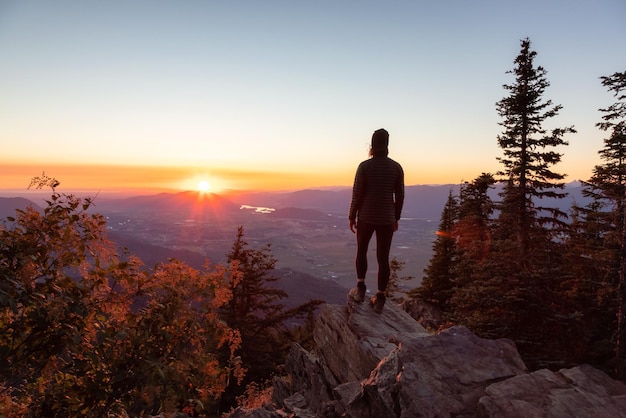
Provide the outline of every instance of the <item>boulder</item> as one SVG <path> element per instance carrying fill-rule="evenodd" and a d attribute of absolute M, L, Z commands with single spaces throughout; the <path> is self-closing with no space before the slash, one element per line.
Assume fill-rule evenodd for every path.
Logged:
<path fill-rule="evenodd" d="M 570 417 L 585 418 L 608 417 L 626 417 L 626 385 L 612 379 L 604 373 L 588 365 L 583 365 L 561 370 L 555 373 L 545 369 L 518 376 L 490 385 L 485 392 L 485 396 L 478 401 L 478 417 L 493 417 L 522 418 L 539 416 L 544 417 Z"/>
<path fill-rule="evenodd" d="M 362 418 L 388 416 L 406 417 L 471 415 L 475 413 L 478 401 L 491 383 L 526 373 L 528 372 L 512 341 L 504 339 L 490 340 L 479 338 L 464 327 L 453 327 L 437 334 L 420 332 L 400 333 L 392 335 L 398 346 L 390 351 L 361 383 L 361 391 L 345 405 L 350 416 Z M 400 308 L 390 307 L 390 311 Z"/>

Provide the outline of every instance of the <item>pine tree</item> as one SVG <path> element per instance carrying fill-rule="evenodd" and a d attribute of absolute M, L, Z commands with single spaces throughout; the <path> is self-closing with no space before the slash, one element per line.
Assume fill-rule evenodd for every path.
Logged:
<path fill-rule="evenodd" d="M 483 196 L 488 178 L 484 176 L 465 188 L 460 207 L 458 246 L 460 250 L 457 265 L 457 286 L 452 302 L 455 320 L 466 325 L 480 335 L 491 338 L 506 337 L 514 339 L 524 359 L 531 368 L 554 366 L 551 362 L 558 345 L 554 337 L 560 331 L 558 319 L 559 303 L 556 290 L 560 282 L 561 250 L 557 238 L 565 226 L 566 213 L 545 204 L 546 200 L 565 197 L 563 175 L 552 171 L 552 166 L 561 161 L 561 154 L 554 149 L 567 143 L 563 138 L 566 134 L 575 132 L 573 127 L 557 128 L 547 132 L 543 125 L 558 114 L 562 107 L 542 98 L 548 85 L 544 68 L 533 64 L 537 53 L 531 50 L 529 40 L 524 38 L 521 42 L 521 50 L 514 62 L 514 83 L 502 86 L 510 93 L 496 104 L 504 130 L 498 137 L 498 143 L 504 154 L 497 159 L 505 166 L 497 174 L 504 186 L 500 195 L 503 200 L 496 205 L 498 216 L 493 222 L 489 220 L 491 213 L 480 207 L 489 201 Z"/>
<path fill-rule="evenodd" d="M 454 231 L 457 249 L 457 258 L 453 271 L 455 277 L 453 297 L 450 302 L 450 310 L 449 317 L 456 322 L 466 325 L 479 333 L 488 334 L 488 330 L 494 326 L 492 322 L 495 317 L 501 318 L 501 314 L 497 310 L 497 304 L 501 302 L 491 297 L 495 294 L 490 287 L 494 284 L 493 276 L 488 273 L 487 264 L 491 250 L 491 218 L 494 206 L 489 193 L 495 181 L 491 174 L 483 173 L 474 180 L 463 184 L 460 191 L 459 215 Z"/>
<path fill-rule="evenodd" d="M 600 210 L 599 202 L 594 200 L 586 207 L 573 206 L 570 225 L 564 246 L 565 272 L 561 288 L 562 316 L 565 328 L 563 334 L 568 343 L 568 351 L 562 354 L 572 364 L 588 363 L 609 373 L 614 372 L 614 368 L 609 365 L 613 359 L 613 349 L 614 345 L 611 341 L 615 333 L 617 308 L 615 295 L 618 278 L 618 266 L 619 244 L 608 236 L 612 235 L 609 213 Z"/>
<path fill-rule="evenodd" d="M 241 226 L 238 230 L 236 239 L 227 256 L 228 263 L 235 263 L 240 276 L 231 278 L 230 287 L 232 294 L 232 299 L 222 310 L 222 318 L 233 328 L 239 330 L 242 338 L 241 357 L 244 365 L 249 368 L 248 379 L 253 380 L 270 373 L 278 364 L 272 356 L 281 352 L 281 348 L 278 342 L 278 331 L 282 330 L 284 317 L 285 307 L 280 301 L 288 296 L 285 291 L 268 285 L 279 279 L 271 275 L 271 271 L 275 269 L 276 260 L 271 253 L 269 244 L 260 250 L 249 248 L 248 244 L 244 239 L 244 230 Z"/>
<path fill-rule="evenodd" d="M 549 134 L 543 126 L 547 120 L 558 115 L 562 105 L 553 105 L 551 100 L 543 101 L 544 91 L 550 85 L 546 78 L 547 71 L 541 66 L 534 67 L 536 52 L 531 49 L 531 41 L 527 38 L 521 41 L 521 50 L 515 61 L 515 69 L 511 71 L 515 76 L 515 83 L 502 86 L 511 93 L 497 103 L 498 114 L 505 119 L 499 124 L 505 128 L 497 141 L 505 156 L 497 158 L 505 167 L 499 173 L 508 184 L 503 197 L 509 201 L 506 209 L 510 210 L 513 223 L 508 226 L 514 229 L 517 236 L 519 253 L 517 259 L 524 267 L 528 267 L 530 243 L 532 230 L 538 226 L 551 225 L 562 225 L 566 214 L 557 209 L 541 206 L 541 198 L 563 198 L 566 194 L 562 192 L 564 175 L 553 172 L 550 167 L 560 162 L 562 155 L 553 148 L 568 144 L 563 138 L 565 134 L 576 132 L 573 127 L 555 128 Z"/>
<path fill-rule="evenodd" d="M 471 272 L 472 279 L 462 298 L 456 297 L 460 305 L 465 308 L 465 316 L 482 335 L 493 337 L 507 337 L 515 340 L 524 359 L 531 368 L 554 366 L 550 362 L 555 349 L 554 336 L 559 328 L 556 290 L 560 279 L 560 247 L 556 239 L 566 225 L 566 214 L 557 208 L 547 206 L 546 201 L 565 197 L 563 180 L 564 176 L 551 170 L 560 161 L 562 154 L 556 151 L 557 147 L 567 145 L 564 135 L 575 132 L 574 127 L 556 128 L 549 132 L 543 127 L 548 120 L 558 115 L 562 107 L 542 98 L 548 85 L 545 68 L 534 64 L 537 53 L 532 50 L 530 40 L 525 38 L 521 43 L 521 50 L 514 62 L 515 66 L 511 72 L 515 77 L 515 82 L 502 86 L 510 93 L 496 104 L 497 110 L 503 121 L 499 124 L 505 129 L 498 137 L 498 143 L 504 154 L 497 159 L 503 164 L 503 169 L 497 173 L 505 186 L 499 196 L 503 199 L 497 206 L 499 213 L 491 229 L 489 256 Z M 480 299 L 482 304 L 471 309 L 467 304 Z"/>
<path fill-rule="evenodd" d="M 492 175 L 487 173 L 483 173 L 470 183 L 467 182 L 462 185 L 460 193 L 459 217 L 456 228 L 457 245 L 461 250 L 464 257 L 480 262 L 479 261 L 485 258 L 489 250 L 491 231 L 490 233 L 491 223 L 490 219 L 494 209 L 494 205 L 489 193 L 495 181 Z"/>
<path fill-rule="evenodd" d="M 444 207 L 438 229 L 436 233 L 437 237 L 434 242 L 432 247 L 433 253 L 428 265 L 424 270 L 425 275 L 423 278 L 420 286 L 409 293 L 410 297 L 419 297 L 435 303 L 442 311 L 446 309 L 453 290 L 454 276 L 453 271 L 456 258 L 456 249 L 455 238 L 453 234 L 458 217 L 458 201 L 450 190 L 447 201 Z"/>
<path fill-rule="evenodd" d="M 230 327 L 238 330 L 241 335 L 241 344 L 240 353 L 243 364 L 248 370 L 243 383 L 255 382 L 260 383 L 270 378 L 284 362 L 287 352 L 291 345 L 290 334 L 285 322 L 291 319 L 310 315 L 323 302 L 314 300 L 288 310 L 280 301 L 289 295 L 280 288 L 270 285 L 279 279 L 271 274 L 277 261 L 271 253 L 271 245 L 267 244 L 259 250 L 250 247 L 245 240 L 243 227 L 239 227 L 235 241 L 227 256 L 228 263 L 233 264 L 239 273 L 230 280 L 231 300 L 222 308 L 221 317 Z M 227 396 L 222 397 L 224 402 L 232 404 L 234 396 L 241 394 L 243 390 L 232 385 Z"/>
<path fill-rule="evenodd" d="M 603 227 L 601 234 L 604 250 L 612 250 L 614 256 L 609 260 L 614 261 L 612 285 L 615 290 L 615 305 L 617 324 L 615 348 L 615 372 L 620 376 L 626 376 L 626 316 L 626 92 L 626 72 L 619 72 L 609 76 L 601 77 L 602 84 L 615 94 L 617 102 L 599 111 L 603 112 L 602 121 L 596 124 L 598 128 L 609 133 L 609 137 L 604 140 L 604 147 L 598 152 L 603 163 L 594 167 L 592 176 L 584 185 L 584 194 L 592 199 L 592 205 L 586 212 L 586 227 L 599 225 Z"/>

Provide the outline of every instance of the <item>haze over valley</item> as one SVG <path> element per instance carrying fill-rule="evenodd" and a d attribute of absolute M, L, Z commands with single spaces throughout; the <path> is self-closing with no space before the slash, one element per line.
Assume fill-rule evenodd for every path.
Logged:
<path fill-rule="evenodd" d="M 188 192 L 96 201 L 96 210 L 106 216 L 110 237 L 141 257 L 147 265 L 161 260 L 165 252 L 156 251 L 156 247 L 174 250 L 168 257 L 176 257 L 198 267 L 207 257 L 212 263 L 222 263 L 235 238 L 238 226 L 244 226 L 245 240 L 256 249 L 271 243 L 271 252 L 277 260 L 277 268 L 300 272 L 317 278 L 331 281 L 346 289 L 354 283 L 354 259 L 356 248 L 355 235 L 348 229 L 347 212 L 350 200 L 350 188 L 335 191 L 309 190 L 287 193 L 241 193 L 228 196 Z M 423 186 L 418 193 L 407 192 L 407 210 L 400 223 L 400 228 L 394 237 L 391 256 L 406 264 L 400 274 L 418 279 L 430 256 L 432 243 L 438 223 L 438 215 L 451 186 Z M 370 246 L 370 267 L 367 280 L 372 288 L 375 282 L 376 264 L 374 256 L 375 241 Z M 422 204 L 410 206 L 409 201 L 417 202 L 428 195 Z M 406 283 L 416 285 L 416 279 Z"/>
<path fill-rule="evenodd" d="M 166 193 L 125 197 L 96 196 L 94 210 L 106 216 L 109 239 L 140 257 L 148 268 L 170 258 L 177 258 L 199 269 L 207 258 L 212 264 L 223 263 L 235 239 L 238 226 L 244 226 L 245 240 L 254 248 L 259 249 L 268 244 L 277 262 L 277 276 L 292 279 L 297 285 L 282 282 L 281 286 L 293 287 L 289 293 L 294 303 L 303 298 L 318 297 L 335 303 L 345 300 L 345 290 L 354 284 L 354 259 L 356 248 L 355 236 L 348 228 L 347 214 L 351 192 L 350 187 L 333 190 L 303 190 L 291 192 L 231 192 L 223 195 L 197 192 Z M 431 256 L 433 242 L 443 208 L 450 192 L 458 194 L 458 185 L 416 185 L 406 187 L 406 199 L 399 229 L 394 236 L 391 254 L 404 264 L 399 277 L 413 277 L 402 284 L 408 288 L 418 286 Z M 16 208 L 22 208 L 34 203 L 23 197 L 1 198 L 0 218 L 11 216 Z M 559 202 L 559 206 L 567 212 L 573 202 L 582 203 L 577 182 L 567 187 L 570 196 Z M 368 287 L 374 288 L 376 280 L 375 240 L 371 242 L 369 254 Z M 497 199 L 497 191 L 493 190 L 493 198 Z"/>

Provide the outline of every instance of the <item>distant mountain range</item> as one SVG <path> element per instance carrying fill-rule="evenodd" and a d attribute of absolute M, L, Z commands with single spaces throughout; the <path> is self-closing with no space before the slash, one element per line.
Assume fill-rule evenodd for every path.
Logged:
<path fill-rule="evenodd" d="M 20 197 L 0 197 L 0 220 L 6 219 L 8 217 L 16 217 L 16 210 L 24 210 L 28 207 L 31 206 L 39 211 L 43 211 L 41 207 L 32 201 L 28 199 Z"/>
<path fill-rule="evenodd" d="M 162 193 L 154 195 L 141 195 L 123 198 L 109 199 L 104 198 L 95 200 L 96 210 L 109 211 L 127 210 L 134 211 L 138 210 L 151 212 L 158 211 L 169 211 L 186 210 L 196 208 L 199 210 L 207 210 L 213 212 L 228 212 L 239 210 L 240 205 L 235 203 L 223 196 L 211 193 L 203 193 L 190 191 L 175 193 Z"/>
<path fill-rule="evenodd" d="M 320 190 L 312 189 L 281 193 L 263 192 L 248 192 L 230 193 L 225 196 L 232 201 L 253 206 L 273 208 L 277 210 L 287 208 L 314 209 L 324 213 L 329 213 L 347 216 L 351 197 L 351 188 L 334 190 Z M 405 187 L 405 199 L 403 217 L 423 219 L 438 220 L 450 193 L 458 195 L 460 186 L 456 184 L 447 184 L 445 185 L 414 185 Z M 547 206 L 556 207 L 568 213 L 574 201 L 581 206 L 587 202 L 581 193 L 581 186 L 579 182 L 567 183 L 565 190 L 569 195 L 562 199 L 552 199 L 546 203 Z M 491 195 L 494 200 L 498 201 L 498 194 L 501 188 L 497 187 L 492 190 Z"/>
<path fill-rule="evenodd" d="M 275 209 L 272 216 L 292 218 L 307 218 L 333 214 L 347 217 L 351 195 L 351 188 L 335 190 L 312 189 L 289 192 L 228 192 L 222 195 L 189 191 L 177 193 L 162 193 L 154 195 L 141 195 L 123 198 L 110 199 L 100 196 L 95 201 L 95 210 L 103 212 L 119 211 L 144 212 L 190 210 L 206 214 L 232 213 L 239 212 L 243 205 Z M 444 185 L 415 185 L 406 187 L 403 217 L 436 220 L 440 218 L 444 206 L 450 192 L 458 196 L 459 185 L 448 184 Z M 570 195 L 563 199 L 552 199 L 545 204 L 568 212 L 574 202 L 582 206 L 587 200 L 582 196 L 580 183 L 574 182 L 566 185 L 565 191 Z M 40 207 L 33 202 L 22 197 L 8 198 L 0 198 L 0 219 L 13 215 L 16 208 L 25 209 L 29 204 Z M 493 199 L 497 200 L 498 189 L 494 189 L 491 194 Z"/>
<path fill-rule="evenodd" d="M 100 197 L 95 201 L 96 210 L 105 212 L 112 211 L 141 211 L 145 212 L 189 210 L 196 207 L 196 212 L 209 213 L 231 213 L 239 211 L 242 205 L 273 209 L 272 216 L 305 219 L 333 214 L 347 217 L 351 196 L 351 188 L 335 190 L 308 189 L 291 192 L 227 192 L 222 195 L 194 192 L 166 193 L 111 199 Z M 450 191 L 458 192 L 458 185 L 420 185 L 406 187 L 403 216 L 411 218 L 438 219 L 444 206 Z"/>

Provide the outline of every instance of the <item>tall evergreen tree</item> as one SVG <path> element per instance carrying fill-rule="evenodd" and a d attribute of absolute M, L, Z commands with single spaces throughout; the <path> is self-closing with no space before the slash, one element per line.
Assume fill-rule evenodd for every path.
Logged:
<path fill-rule="evenodd" d="M 483 173 L 471 182 L 467 182 L 462 185 L 460 191 L 459 216 L 454 229 L 454 234 L 457 250 L 457 258 L 453 271 L 455 279 L 453 296 L 450 303 L 449 317 L 455 321 L 468 326 L 478 332 L 485 331 L 491 327 L 492 320 L 500 315 L 492 309 L 499 300 L 492 299 L 492 276 L 486 274 L 486 265 L 491 249 L 491 221 L 494 205 L 489 193 L 495 181 L 491 174 Z"/>
<path fill-rule="evenodd" d="M 609 212 L 601 210 L 600 202 L 593 200 L 586 208 L 574 205 L 564 247 L 564 279 L 561 286 L 562 316 L 565 329 L 563 335 L 569 343 L 569 350 L 563 356 L 572 364 L 588 363 L 609 373 L 614 372 L 613 361 L 614 357 L 612 340 L 615 334 L 617 309 L 615 293 L 618 277 L 618 264 L 619 245 L 611 236 L 613 235 Z"/>
<path fill-rule="evenodd" d="M 288 350 L 291 344 L 289 331 L 286 322 L 291 319 L 309 315 L 323 302 L 314 300 L 288 310 L 280 301 L 288 296 L 286 292 L 271 284 L 279 279 L 272 275 L 277 260 L 272 256 L 270 243 L 260 249 L 251 248 L 245 240 L 243 227 L 239 227 L 236 238 L 227 257 L 228 262 L 235 265 L 238 272 L 230 281 L 231 300 L 222 308 L 221 317 L 230 327 L 238 330 L 241 335 L 240 355 L 243 365 L 248 369 L 243 383 L 261 382 L 270 378 L 284 362 Z M 242 388 L 232 385 L 223 400 L 228 404 L 234 401 L 234 397 L 243 393 Z"/>
<path fill-rule="evenodd" d="M 565 197 L 563 180 L 564 176 L 551 170 L 560 161 L 562 155 L 556 148 L 567 144 L 563 136 L 575 132 L 574 127 L 556 128 L 548 132 L 544 127 L 548 120 L 558 115 L 562 107 L 544 99 L 545 90 L 549 85 L 544 67 L 535 65 L 536 52 L 532 50 L 530 40 L 522 39 L 520 52 L 514 62 L 515 66 L 511 72 L 515 77 L 514 83 L 502 86 L 510 93 L 496 104 L 498 113 L 504 119 L 500 124 L 504 129 L 497 139 L 504 156 L 498 158 L 504 168 L 497 173 L 505 186 L 500 194 L 502 200 L 497 207 L 499 214 L 492 227 L 490 251 L 486 259 L 480 265 L 480 270 L 473 272 L 474 279 L 466 290 L 465 300 L 482 299 L 482 304 L 466 315 L 481 334 L 492 337 L 507 337 L 515 340 L 529 367 L 534 368 L 551 366 L 555 347 L 555 335 L 559 329 L 556 290 L 559 286 L 560 248 L 556 239 L 566 225 L 564 212 L 545 203 L 552 199 Z M 468 303 L 463 301 L 467 311 Z"/>
<path fill-rule="evenodd" d="M 454 229 L 458 219 L 458 201 L 450 190 L 447 201 L 444 207 L 438 229 L 436 233 L 437 237 L 434 242 L 432 247 L 433 253 L 428 265 L 424 270 L 425 275 L 423 278 L 420 286 L 409 293 L 410 297 L 419 297 L 427 300 L 436 303 L 441 310 L 445 311 L 452 293 L 454 284 L 454 275 L 453 271 L 456 258 L 456 246 L 454 234 Z"/>
<path fill-rule="evenodd" d="M 497 159 L 504 165 L 504 169 L 498 173 L 508 185 L 504 192 L 504 198 L 509 204 L 501 210 L 512 210 L 511 214 L 502 213 L 512 217 L 509 227 L 514 229 L 518 243 L 519 254 L 517 258 L 522 267 L 527 267 L 532 229 L 549 224 L 563 224 L 562 219 L 567 215 L 556 208 L 541 206 L 541 198 L 563 198 L 566 194 L 562 192 L 564 185 L 561 181 L 565 176 L 551 170 L 552 166 L 560 162 L 562 155 L 554 149 L 559 146 L 567 145 L 563 135 L 576 132 L 573 127 L 557 128 L 548 133 L 543 126 L 547 120 L 558 115 L 562 105 L 553 105 L 551 100 L 542 101 L 544 93 L 549 84 L 546 78 L 547 71 L 542 66 L 535 66 L 534 61 L 537 54 L 531 48 L 531 41 L 527 38 L 521 41 L 521 50 L 515 61 L 515 68 L 510 73 L 515 74 L 515 83 L 502 86 L 511 94 L 497 103 L 498 114 L 504 119 L 500 124 L 505 129 L 498 137 L 498 143 L 504 155 Z"/>
<path fill-rule="evenodd" d="M 227 257 L 228 263 L 235 263 L 238 276 L 231 277 L 230 284 L 232 298 L 222 309 L 221 316 L 229 326 L 239 331 L 241 335 L 241 346 L 239 351 L 243 365 L 248 369 L 245 382 L 260 381 L 270 375 L 280 363 L 286 348 L 278 336 L 284 331 L 285 305 L 279 301 L 287 297 L 286 291 L 269 285 L 279 279 L 271 275 L 277 260 L 272 256 L 269 245 L 259 250 L 250 247 L 245 240 L 243 227 L 239 227 L 236 238 Z M 233 387 L 228 393 L 240 391 Z"/>
<path fill-rule="evenodd" d="M 470 183 L 467 182 L 463 184 L 460 191 L 459 218 L 455 230 L 455 235 L 457 239 L 457 244 L 465 258 L 480 261 L 486 257 L 491 239 L 490 225 L 494 207 L 493 201 L 488 194 L 495 182 L 493 175 L 488 173 L 483 173 Z"/>
<path fill-rule="evenodd" d="M 617 101 L 610 106 L 599 110 L 603 113 L 602 120 L 596 126 L 610 135 L 604 141 L 604 147 L 598 152 L 603 163 L 594 167 L 592 176 L 584 185 L 584 194 L 592 199 L 591 209 L 587 210 L 587 226 L 602 225 L 603 249 L 608 250 L 613 249 L 614 256 L 608 260 L 614 262 L 612 285 L 615 290 L 616 327 L 615 340 L 615 371 L 622 377 L 626 376 L 626 186 L 626 71 L 602 77 L 602 84 L 615 94 Z M 593 225 L 590 221 L 596 221 Z"/>

